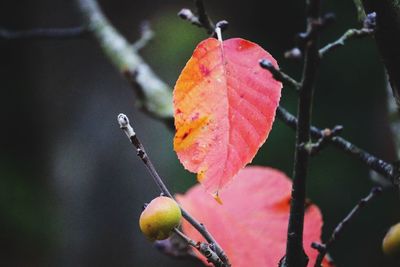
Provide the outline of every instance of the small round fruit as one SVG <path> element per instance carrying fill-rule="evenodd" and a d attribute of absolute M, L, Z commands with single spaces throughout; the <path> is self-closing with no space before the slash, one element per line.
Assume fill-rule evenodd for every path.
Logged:
<path fill-rule="evenodd" d="M 179 225 L 182 216 L 181 211 L 177 203 L 173 199 L 164 196 L 160 196 L 152 200 L 146 207 L 142 213 L 139 220 L 140 229 L 147 238 L 153 241 L 156 240 L 162 240 L 168 238 L 175 227 Z"/>
<path fill-rule="evenodd" d="M 384 253 L 387 255 L 393 256 L 399 258 L 400 258 L 400 223 L 398 223 L 391 227 L 387 233 L 383 240 L 382 248 Z"/>

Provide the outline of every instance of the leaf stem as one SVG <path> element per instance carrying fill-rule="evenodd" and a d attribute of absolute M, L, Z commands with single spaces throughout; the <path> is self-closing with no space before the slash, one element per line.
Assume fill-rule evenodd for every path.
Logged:
<path fill-rule="evenodd" d="M 217 39 L 220 40 L 218 41 L 222 43 L 223 41 L 222 36 L 221 29 L 220 27 L 216 27 L 215 30 L 217 37 Z"/>

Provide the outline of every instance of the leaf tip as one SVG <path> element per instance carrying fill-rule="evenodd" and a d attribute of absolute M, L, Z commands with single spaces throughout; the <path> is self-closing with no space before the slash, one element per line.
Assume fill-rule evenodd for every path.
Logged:
<path fill-rule="evenodd" d="M 216 192 L 212 194 L 213 198 L 217 201 L 218 204 L 223 205 L 222 199 L 220 198 L 219 193 L 217 190 Z"/>

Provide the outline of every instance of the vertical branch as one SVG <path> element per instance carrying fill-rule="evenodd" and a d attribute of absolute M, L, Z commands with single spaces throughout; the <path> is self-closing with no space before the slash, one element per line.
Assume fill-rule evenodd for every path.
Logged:
<path fill-rule="evenodd" d="M 315 26 L 319 20 L 320 4 L 319 0 L 310 0 L 307 4 L 307 32 L 305 36 L 306 41 L 305 48 L 305 58 L 301 86 L 299 91 L 298 114 L 298 122 L 296 132 L 296 146 L 294 163 L 293 180 L 292 196 L 289 221 L 288 228 L 286 254 L 280 265 L 284 267 L 303 267 L 307 266 L 308 258 L 304 251 L 303 244 L 303 233 L 306 193 L 306 181 L 308 168 L 309 154 L 304 147 L 310 140 L 310 133 L 313 92 L 319 60 L 320 60 L 317 43 L 317 36 Z"/>

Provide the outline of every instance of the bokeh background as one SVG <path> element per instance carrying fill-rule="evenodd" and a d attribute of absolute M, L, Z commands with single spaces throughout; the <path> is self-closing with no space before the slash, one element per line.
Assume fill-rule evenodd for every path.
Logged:
<path fill-rule="evenodd" d="M 0 266 L 199 266 L 192 262 L 171 259 L 155 250 L 139 232 L 138 221 L 142 204 L 157 196 L 159 192 L 117 125 L 116 115 L 122 111 L 132 117 L 138 133 L 156 166 L 173 192 L 183 192 L 195 182 L 195 177 L 182 169 L 172 148 L 172 133 L 162 124 L 137 111 L 135 94 L 123 78 L 104 56 L 97 43 L 89 37 L 75 40 L 0 41 L 0 246 Z M 330 127 L 340 123 L 344 126 L 343 136 L 386 160 L 395 160 L 392 137 L 388 124 L 384 72 L 374 41 L 368 38 L 349 42 L 345 47 L 326 56 L 321 65 L 315 97 L 313 123 L 321 127 Z M 138 25 L 144 20 L 150 21 L 156 33 L 155 39 L 143 50 L 142 55 L 162 78 L 172 86 L 197 43 L 208 36 L 203 31 L 179 19 L 176 14 L 182 7 L 193 7 L 192 1 L 152 1 L 105 0 L 99 2 L 114 25 L 132 42 L 139 36 Z M 305 29 L 303 1 L 225 1 L 205 1 L 209 13 L 214 20 L 226 19 L 231 23 L 224 37 L 239 36 L 256 42 L 276 56 L 281 67 L 296 78 L 300 77 L 301 63 L 284 59 L 282 54 L 293 46 L 294 34 Z M 308 197 L 322 209 L 325 223 L 323 233 L 324 239 L 361 197 L 365 196 L 373 184 L 369 177 L 369 170 L 355 159 L 329 146 L 319 156 L 312 159 L 308 184 Z M 346 229 L 330 252 L 338 266 L 399 266 L 395 262 L 384 257 L 380 249 L 383 236 L 389 227 L 400 220 L 398 190 L 387 191 L 358 215 Z M 81 25 L 81 18 L 73 1 L 53 0 L 24 1 L 1 0 L 0 5 L 0 27 L 17 30 L 39 27 L 63 27 Z M 294 142 L 294 132 L 277 120 L 268 140 L 254 160 L 254 164 L 269 165 L 282 170 L 291 176 Z M 324 32 L 320 43 L 324 44 L 336 38 L 350 27 L 359 27 L 355 8 L 351 0 L 324 1 L 323 8 L 325 12 L 336 12 L 337 22 Z M 296 95 L 290 88 L 284 88 L 281 105 L 294 112 L 296 104 Z"/>

